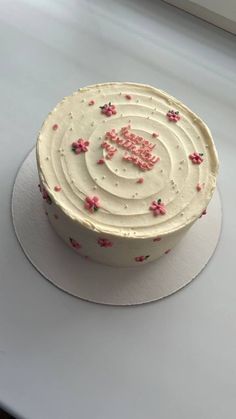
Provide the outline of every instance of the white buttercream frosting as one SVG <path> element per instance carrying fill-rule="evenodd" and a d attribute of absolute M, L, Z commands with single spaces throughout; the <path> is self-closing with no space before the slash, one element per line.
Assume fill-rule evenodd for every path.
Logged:
<path fill-rule="evenodd" d="M 47 117 L 40 131 L 37 144 L 37 160 L 41 182 L 54 202 L 66 216 L 88 228 L 96 231 L 122 237 L 148 238 L 168 234 L 193 223 L 207 206 L 215 188 L 218 163 L 217 155 L 209 129 L 199 117 L 179 101 L 162 91 L 147 85 L 132 83 L 104 83 L 83 88 L 62 100 Z M 121 128 L 130 124 L 130 132 L 146 140 L 155 146 L 151 153 L 161 159 L 150 169 L 143 171 L 140 167 L 123 159 L 125 153 L 131 154 L 120 145 L 110 141 L 117 149 L 111 160 L 105 158 L 107 152 L 101 145 L 105 138 L 106 132 L 114 129 L 121 139 Z M 87 196 L 98 196 L 101 205 L 98 211 L 91 213 L 86 209 L 84 203 Z M 72 143 L 80 138 L 89 141 L 88 151 L 75 154 L 72 149 Z M 150 209 L 151 202 L 160 199 L 165 205 L 166 211 L 164 215 L 155 216 Z M 110 102 L 115 105 L 116 114 L 109 117 L 102 113 L 100 107 Z M 193 163 L 189 156 L 194 152 L 203 153 L 203 162 L 199 165 Z M 170 121 L 167 116 L 168 110 L 179 111 L 180 120 L 176 122 Z M 100 158 L 104 158 L 104 164 L 96 164 Z M 55 186 L 61 186 L 61 191 L 54 191 Z M 197 184 L 201 185 L 201 191 L 197 190 Z M 143 183 L 136 182 L 142 177 Z M 159 135 L 154 137 L 153 132 Z M 92 99 L 94 104 L 89 104 Z"/>

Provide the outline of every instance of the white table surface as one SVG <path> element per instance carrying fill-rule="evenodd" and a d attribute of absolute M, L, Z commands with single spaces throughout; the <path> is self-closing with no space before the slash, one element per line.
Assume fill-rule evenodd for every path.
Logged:
<path fill-rule="evenodd" d="M 22 418 L 49 419 L 235 419 L 236 375 L 236 268 L 235 260 L 236 230 L 235 166 L 236 146 L 236 37 L 158 1 L 116 0 L 1 0 L 0 5 L 0 80 L 1 102 L 0 180 L 1 184 L 0 217 L 0 402 Z M 223 200 L 224 221 L 221 239 L 214 256 L 204 271 L 192 284 L 176 294 L 160 302 L 129 308 L 116 308 L 84 302 L 61 292 L 39 275 L 25 257 L 15 237 L 11 221 L 10 208 L 11 191 L 17 170 L 28 151 L 34 145 L 38 129 L 47 113 L 64 96 L 84 85 L 107 80 L 129 80 L 149 83 L 168 91 L 185 102 L 205 119 L 212 131 L 219 152 L 221 163 L 219 185 Z"/>

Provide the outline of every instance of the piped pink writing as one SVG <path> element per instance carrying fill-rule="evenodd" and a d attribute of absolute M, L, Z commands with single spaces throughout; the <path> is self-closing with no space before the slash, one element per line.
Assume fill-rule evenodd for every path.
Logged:
<path fill-rule="evenodd" d="M 128 126 L 122 127 L 119 134 L 113 129 L 107 132 L 105 138 L 115 143 L 125 149 L 126 151 L 123 157 L 123 159 L 136 165 L 143 171 L 151 170 L 154 166 L 161 158 L 151 153 L 156 145 L 147 140 L 143 137 L 135 134 L 130 131 L 131 126 L 129 124 Z M 106 140 L 102 144 L 102 147 L 107 149 L 109 145 Z"/>

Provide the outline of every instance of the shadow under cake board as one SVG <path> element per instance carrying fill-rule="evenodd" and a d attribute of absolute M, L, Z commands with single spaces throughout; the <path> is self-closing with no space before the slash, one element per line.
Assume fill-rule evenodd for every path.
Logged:
<path fill-rule="evenodd" d="M 172 294 L 185 286 L 202 271 L 213 254 L 218 242 L 221 230 L 222 216 L 220 197 L 217 189 L 208 207 L 208 214 L 196 222 L 178 245 L 169 253 L 158 260 L 141 266 L 128 268 L 120 268 L 107 266 L 82 258 L 66 245 L 57 235 L 52 228 L 43 209 L 41 195 L 38 190 L 38 176 L 34 148 L 28 155 L 21 166 L 16 177 L 12 197 L 12 211 L 13 223 L 17 238 L 26 256 L 36 269 L 47 279 L 59 288 L 72 295 L 88 301 L 111 305 L 137 305 L 157 300 Z"/>

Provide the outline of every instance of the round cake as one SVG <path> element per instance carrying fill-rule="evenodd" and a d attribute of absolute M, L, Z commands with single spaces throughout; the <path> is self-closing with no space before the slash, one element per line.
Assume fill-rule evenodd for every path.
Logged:
<path fill-rule="evenodd" d="M 64 98 L 47 117 L 39 133 L 37 144 L 37 162 L 40 182 L 39 186 L 45 205 L 46 213 L 52 226 L 60 237 L 81 256 L 106 264 L 118 266 L 140 266 L 170 252 L 192 225 L 196 221 L 204 214 L 215 189 L 218 166 L 217 154 L 209 129 L 199 117 L 177 99 L 162 91 L 144 84 L 111 82 L 81 88 L 70 96 Z"/>

